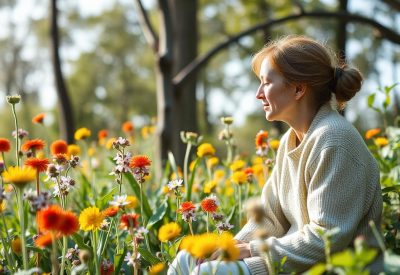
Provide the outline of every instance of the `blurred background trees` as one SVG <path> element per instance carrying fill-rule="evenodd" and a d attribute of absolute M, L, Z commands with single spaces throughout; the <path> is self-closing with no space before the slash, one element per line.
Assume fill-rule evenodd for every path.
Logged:
<path fill-rule="evenodd" d="M 400 36 L 399 31 L 399 1 L 388 0 L 286 1 L 202 0 L 136 1 L 86 1 L 85 5 L 77 1 L 11 0 L 0 2 L 0 12 L 3 16 L 0 34 L 0 89 L 3 94 L 20 93 L 28 107 L 22 116 L 26 124 L 21 126 L 37 135 L 43 130 L 27 123 L 34 114 L 45 111 L 47 115 L 47 129 L 52 129 L 48 136 L 66 138 L 73 128 L 88 127 L 95 133 L 101 129 L 108 129 L 115 136 L 121 135 L 121 123 L 131 120 L 137 128 L 157 122 L 157 133 L 161 137 L 160 152 L 165 159 L 167 150 L 172 150 L 180 163 L 184 152 L 179 137 L 179 131 L 196 131 L 211 139 L 221 128 L 219 116 L 235 116 L 236 138 L 238 147 L 244 150 L 253 150 L 252 136 L 260 129 L 270 129 L 278 133 L 284 130 L 283 125 L 267 123 L 253 96 L 259 82 L 250 70 L 251 55 L 270 39 L 289 34 L 306 34 L 323 41 L 338 51 L 363 72 L 367 80 L 363 91 L 347 109 L 346 115 L 362 130 L 378 124 L 373 114 L 364 114 L 365 96 L 382 86 L 399 81 Z M 70 107 L 61 107 L 66 99 L 61 100 L 60 87 L 53 72 L 51 58 L 51 42 L 55 35 L 51 30 L 50 3 L 57 4 L 59 68 L 65 83 L 64 95 L 72 102 Z M 9 137 L 12 127 L 5 101 L 0 99 L 0 113 L 5 119 L 0 130 L 0 136 Z M 258 30 L 242 36 L 237 34 L 263 23 L 267 26 L 268 20 L 278 20 L 290 16 L 296 17 L 267 27 L 259 26 Z M 367 18 L 369 22 L 347 16 L 348 12 Z M 63 123 L 67 123 L 66 115 L 71 117 L 70 128 L 64 125 L 65 132 L 61 131 Z M 392 110 L 397 112 L 399 103 L 395 99 Z"/>

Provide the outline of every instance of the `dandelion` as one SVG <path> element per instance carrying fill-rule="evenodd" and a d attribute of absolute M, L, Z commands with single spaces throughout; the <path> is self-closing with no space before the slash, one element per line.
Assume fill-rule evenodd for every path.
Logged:
<path fill-rule="evenodd" d="M 42 124 L 44 120 L 45 116 L 45 114 L 43 113 L 41 113 L 37 115 L 32 118 L 32 123 L 38 124 Z"/>
<path fill-rule="evenodd" d="M 85 231 L 94 231 L 100 228 L 105 217 L 104 215 L 97 207 L 93 206 L 94 207 L 89 207 L 83 210 L 80 215 L 79 220 L 80 228 Z"/>
<path fill-rule="evenodd" d="M 29 140 L 24 143 L 21 147 L 22 150 L 25 151 L 30 151 L 35 152 L 35 151 L 43 149 L 45 145 L 45 143 L 43 140 L 39 139 L 32 139 L 34 140 Z"/>
<path fill-rule="evenodd" d="M 136 228 L 139 224 L 138 220 L 139 216 L 140 215 L 136 214 L 132 213 L 133 214 L 125 214 L 121 216 L 120 223 L 120 228 L 126 230 L 127 230 L 130 228 Z"/>
<path fill-rule="evenodd" d="M 373 137 L 377 135 L 381 132 L 381 129 L 377 128 L 372 128 L 374 129 L 370 129 L 365 133 L 365 137 L 367 140 L 372 138 Z"/>
<path fill-rule="evenodd" d="M 91 136 L 91 132 L 88 128 L 82 127 L 75 131 L 74 137 L 77 141 L 86 139 Z"/>
<path fill-rule="evenodd" d="M 134 131 L 134 127 L 132 122 L 128 121 L 127 121 L 123 123 L 122 127 L 122 131 L 127 134 L 129 134 L 133 132 Z"/>
<path fill-rule="evenodd" d="M 35 180 L 36 176 L 36 173 L 34 169 L 28 166 L 20 167 L 16 166 L 18 167 L 9 167 L 8 170 L 3 172 L 2 175 L 4 182 L 8 183 L 12 183 L 17 187 L 21 188 L 25 187 L 25 185 Z"/>
<path fill-rule="evenodd" d="M 383 137 L 379 137 L 374 140 L 375 144 L 379 147 L 383 147 L 389 144 L 389 140 L 387 138 Z"/>
<path fill-rule="evenodd" d="M 65 154 L 69 153 L 68 152 L 68 145 L 66 141 L 62 140 L 56 140 L 51 144 L 50 148 L 52 155 Z"/>
<path fill-rule="evenodd" d="M 165 265 L 163 262 L 160 262 L 156 264 L 151 266 L 149 269 L 149 275 L 155 275 L 159 274 L 163 272 L 166 266 Z"/>
<path fill-rule="evenodd" d="M 159 230 L 158 235 L 158 239 L 162 242 L 166 242 L 171 240 L 177 237 L 181 232 L 181 228 L 178 223 L 172 222 L 161 226 L 161 228 Z"/>
<path fill-rule="evenodd" d="M 197 155 L 198 157 L 213 156 L 215 153 L 215 148 L 209 143 L 202 143 L 197 149 Z"/>
<path fill-rule="evenodd" d="M 235 160 L 229 167 L 233 172 L 240 170 L 246 165 L 245 161 L 244 161 L 240 159 L 239 160 Z"/>

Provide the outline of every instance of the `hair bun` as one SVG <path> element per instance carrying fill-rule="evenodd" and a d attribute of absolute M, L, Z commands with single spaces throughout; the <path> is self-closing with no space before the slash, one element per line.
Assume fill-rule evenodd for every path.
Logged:
<path fill-rule="evenodd" d="M 363 78 L 361 73 L 357 69 L 349 67 L 346 65 L 342 67 L 343 68 L 338 67 L 334 69 L 334 86 L 333 91 L 336 95 L 336 98 L 339 103 L 343 103 L 348 101 L 355 96 L 356 93 L 361 90 L 362 82 Z"/>

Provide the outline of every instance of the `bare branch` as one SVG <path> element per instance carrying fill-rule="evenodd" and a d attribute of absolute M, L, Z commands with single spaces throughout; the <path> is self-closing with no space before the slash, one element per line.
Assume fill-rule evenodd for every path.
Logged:
<path fill-rule="evenodd" d="M 144 35 L 147 42 L 152 49 L 156 52 L 157 52 L 158 48 L 158 38 L 152 26 L 146 11 L 143 6 L 141 0 L 134 0 L 135 7 L 137 11 L 138 19 L 142 29 Z"/>
<path fill-rule="evenodd" d="M 215 55 L 222 50 L 246 36 L 252 34 L 257 31 L 260 30 L 291 21 L 303 18 L 317 18 L 328 19 L 332 18 L 336 19 L 340 19 L 346 22 L 355 23 L 362 23 L 371 26 L 379 33 L 380 37 L 384 38 L 396 44 L 400 44 L 400 34 L 399 34 L 385 26 L 370 18 L 355 14 L 339 12 L 331 12 L 317 11 L 315 12 L 309 12 L 291 15 L 273 20 L 269 20 L 251 27 L 229 38 L 217 45 L 206 53 L 198 57 L 186 66 L 174 77 L 173 81 L 174 85 L 180 86 L 191 77 Z"/>

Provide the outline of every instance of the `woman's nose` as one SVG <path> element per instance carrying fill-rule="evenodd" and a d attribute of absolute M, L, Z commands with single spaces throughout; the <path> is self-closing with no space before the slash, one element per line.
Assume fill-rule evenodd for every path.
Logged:
<path fill-rule="evenodd" d="M 256 96 L 257 99 L 262 99 L 264 96 L 263 89 L 262 91 L 262 86 L 260 85 L 261 86 L 257 89 Z"/>

